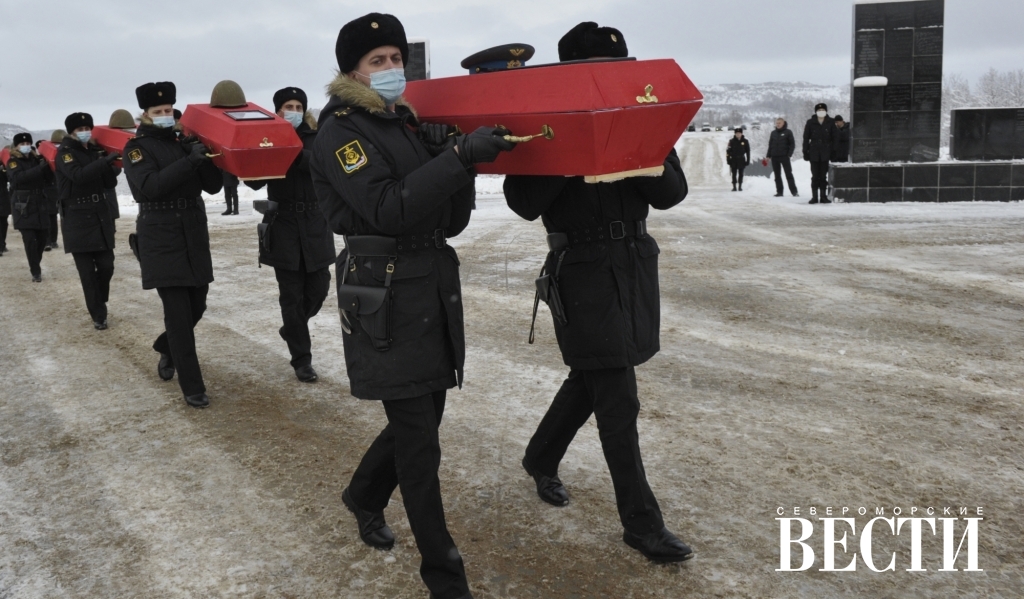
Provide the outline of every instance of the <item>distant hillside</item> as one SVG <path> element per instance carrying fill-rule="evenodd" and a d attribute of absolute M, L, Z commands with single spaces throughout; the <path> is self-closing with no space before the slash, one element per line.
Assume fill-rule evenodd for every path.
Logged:
<path fill-rule="evenodd" d="M 768 122 L 779 116 L 783 116 L 792 123 L 803 121 L 810 117 L 815 103 L 827 102 L 831 114 L 843 114 L 849 119 L 849 90 L 847 86 L 829 86 L 800 82 L 768 82 L 757 84 L 722 84 L 698 86 L 705 95 L 705 104 L 695 120 L 697 124 L 708 122 L 713 126 L 748 124 L 754 121 Z"/>
<path fill-rule="evenodd" d="M 0 123 L 0 147 L 10 145 L 13 137 L 19 133 L 27 131 L 24 127 L 6 123 Z M 40 139 L 49 140 L 53 130 L 49 129 L 38 131 L 29 131 L 36 142 Z"/>

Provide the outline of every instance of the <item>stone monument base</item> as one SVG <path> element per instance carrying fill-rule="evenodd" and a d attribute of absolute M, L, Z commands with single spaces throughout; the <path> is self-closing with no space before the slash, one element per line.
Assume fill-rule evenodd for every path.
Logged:
<path fill-rule="evenodd" d="M 833 164 L 830 169 L 829 178 L 831 189 L 830 196 L 833 201 L 846 202 L 953 202 L 976 201 L 1024 201 L 1024 161 L 982 162 L 957 162 L 883 164 Z"/>

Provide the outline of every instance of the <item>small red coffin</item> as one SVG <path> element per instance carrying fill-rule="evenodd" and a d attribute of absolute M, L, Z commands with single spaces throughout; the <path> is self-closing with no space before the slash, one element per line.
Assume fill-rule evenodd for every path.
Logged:
<path fill-rule="evenodd" d="M 455 124 L 467 133 L 481 126 L 503 125 L 517 136 L 537 135 L 545 124 L 553 131 L 553 139 L 536 138 L 518 146 L 514 151 L 502 154 L 494 163 L 477 165 L 478 173 L 583 176 L 590 182 L 614 180 L 629 176 L 660 173 L 665 158 L 703 104 L 703 95 L 673 59 L 593 61 L 546 65 L 482 74 L 409 82 L 405 95 L 423 122 Z"/>
<path fill-rule="evenodd" d="M 58 146 L 50 141 L 44 141 L 39 144 L 39 146 L 37 150 L 39 154 L 45 158 L 51 170 L 55 172 Z"/>
<path fill-rule="evenodd" d="M 0 162 L 2 162 L 5 167 L 7 163 L 10 159 L 10 151 L 9 147 L 5 146 L 0 149 Z"/>
<path fill-rule="evenodd" d="M 135 137 L 135 130 L 114 128 L 107 126 L 95 126 L 92 131 L 92 139 L 109 153 L 116 153 L 123 156 L 124 148 L 128 141 Z"/>
<path fill-rule="evenodd" d="M 216 156 L 212 159 L 218 167 L 231 173 L 243 180 L 250 180 L 283 178 L 303 147 L 302 143 L 292 125 L 272 112 L 252 103 L 243 106 L 229 108 L 212 106 L 208 104 L 189 104 L 184 112 L 180 122 L 187 134 L 196 135 Z"/>

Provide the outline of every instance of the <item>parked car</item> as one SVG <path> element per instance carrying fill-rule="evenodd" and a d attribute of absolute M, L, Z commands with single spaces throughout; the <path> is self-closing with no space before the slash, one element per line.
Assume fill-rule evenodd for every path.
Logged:
<path fill-rule="evenodd" d="M 715 129 L 716 132 L 720 132 L 723 131 L 723 127 L 721 126 L 716 126 Z"/>
<path fill-rule="evenodd" d="M 751 126 L 752 131 L 753 130 L 760 130 L 761 128 L 761 123 L 758 121 L 754 121 Z"/>
<path fill-rule="evenodd" d="M 710 124 L 706 122 L 702 124 L 701 131 L 704 132 L 711 132 L 712 130 L 711 126 Z"/>
<path fill-rule="evenodd" d="M 696 130 L 696 125 L 691 123 L 688 127 L 687 130 L 689 132 L 695 132 Z"/>

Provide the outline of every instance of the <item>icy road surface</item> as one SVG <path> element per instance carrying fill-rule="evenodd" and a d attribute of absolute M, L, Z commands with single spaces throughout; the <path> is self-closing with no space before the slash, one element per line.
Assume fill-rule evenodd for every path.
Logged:
<path fill-rule="evenodd" d="M 466 233 L 453 241 L 461 256 L 468 348 L 465 389 L 451 393 L 442 428 L 442 486 L 450 525 L 477 598 L 881 597 L 1016 596 L 1024 585 L 1024 406 L 1024 204 L 860 205 L 807 206 L 807 164 L 795 163 L 803 198 L 777 198 L 768 179 L 748 179 L 745 193 L 729 193 L 722 158 L 726 135 L 688 135 L 682 154 L 693 188 L 683 206 L 650 215 L 650 230 L 661 246 L 662 352 L 638 370 L 642 407 L 640 425 L 646 468 L 669 527 L 695 548 L 697 558 L 680 566 L 656 567 L 623 544 L 610 483 L 592 420 L 582 429 L 559 471 L 573 502 L 562 510 L 543 504 L 519 464 L 524 447 L 565 374 L 547 312 L 542 307 L 536 345 L 526 345 L 533 287 L 545 250 L 542 226 L 518 220 L 504 205 L 498 177 L 480 178 L 478 208 Z M 399 540 L 392 553 L 363 546 L 339 497 L 362 452 L 385 422 L 381 406 L 349 396 L 334 292 L 311 325 L 319 384 L 300 385 L 288 366 L 272 269 L 257 269 L 254 194 L 243 188 L 242 216 L 224 218 L 218 195 L 207 203 L 216 279 L 196 338 L 212 405 L 202 412 L 185 406 L 176 383 L 158 380 L 152 342 L 163 326 L 157 293 L 141 289 L 138 265 L 127 249 L 133 209 L 120 220 L 108 331 L 92 330 L 71 257 L 58 250 L 44 255 L 42 284 L 31 283 L 18 235 L 12 229 L 0 274 L 0 598 L 427 597 L 399 492 L 385 513 Z M 941 538 L 926 535 L 925 572 L 909 573 L 909 555 L 898 552 L 895 572 L 821 572 L 821 524 L 812 542 L 819 561 L 806 573 L 775 572 L 779 565 L 778 507 L 866 507 L 984 506 L 978 546 L 980 572 L 941 572 Z M 888 564 L 888 533 L 876 526 L 875 564 Z M 840 567 L 852 557 L 837 547 Z"/>

